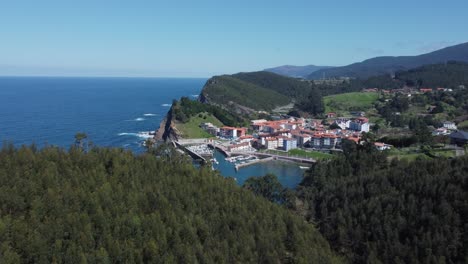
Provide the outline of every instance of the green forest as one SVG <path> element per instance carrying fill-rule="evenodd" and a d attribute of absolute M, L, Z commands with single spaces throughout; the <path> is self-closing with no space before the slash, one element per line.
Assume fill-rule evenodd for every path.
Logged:
<path fill-rule="evenodd" d="M 404 87 L 405 85 L 410 87 L 419 88 L 427 87 L 432 88 L 442 87 L 449 88 L 457 88 L 461 85 L 468 87 L 468 63 L 450 61 L 444 64 L 425 65 L 414 69 L 403 71 L 396 71 L 393 77 L 388 74 L 375 76 L 363 79 L 352 79 L 330 84 L 326 82 L 320 83 L 311 82 L 312 87 L 319 90 L 324 96 L 328 95 L 361 91 L 364 88 L 377 88 L 390 90 Z"/>
<path fill-rule="evenodd" d="M 317 90 L 312 88 L 309 82 L 272 73 L 262 71 L 258 72 L 241 73 L 230 75 L 216 76 L 208 80 L 202 91 L 202 98 L 206 99 L 208 103 L 224 105 L 236 104 L 256 110 L 270 111 L 279 106 L 283 106 L 293 102 L 303 110 L 315 114 L 323 111 L 322 100 L 321 93 Z"/>
<path fill-rule="evenodd" d="M 334 254 L 326 241 L 313 226 L 283 207 L 237 186 L 234 181 L 222 177 L 207 167 L 196 169 L 191 162 L 172 149 L 162 146 L 148 154 L 135 155 L 129 151 L 115 148 L 91 148 L 87 151 L 81 147 L 88 145 L 79 143 L 67 150 L 56 147 L 46 147 L 39 150 L 34 146 L 17 148 L 5 143 L 0 152 L 0 263 L 279 263 L 340 263 L 341 259 Z"/>
<path fill-rule="evenodd" d="M 442 158 L 427 160 L 418 159 L 412 162 L 394 160 L 389 161 L 385 152 L 379 152 L 369 144 L 362 146 L 350 143 L 345 146 L 343 155 L 339 158 L 317 164 L 308 171 L 304 180 L 298 188 L 297 194 L 304 204 L 296 209 L 307 217 L 309 221 L 315 223 L 337 253 L 342 254 L 353 263 L 468 263 L 468 156 L 449 160 Z"/>
<path fill-rule="evenodd" d="M 201 113 L 207 113 L 211 114 L 215 117 L 225 125 L 232 126 L 237 126 L 246 123 L 242 116 L 236 115 L 220 107 L 215 105 L 205 104 L 199 101 L 189 99 L 188 97 L 183 97 L 178 101 L 174 101 L 170 111 L 174 112 L 175 119 L 183 123 L 187 122 L 190 118 Z"/>

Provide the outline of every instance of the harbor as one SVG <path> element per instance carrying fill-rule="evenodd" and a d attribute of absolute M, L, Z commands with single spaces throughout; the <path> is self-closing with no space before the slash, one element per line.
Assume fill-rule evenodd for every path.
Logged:
<path fill-rule="evenodd" d="M 290 188 L 295 188 L 302 180 L 304 172 L 308 167 L 302 165 L 310 166 L 313 161 L 309 159 L 307 164 L 299 160 L 295 157 L 282 157 L 276 155 L 260 152 L 244 151 L 246 152 L 229 152 L 227 147 L 223 145 L 221 141 L 215 141 L 204 139 L 190 139 L 186 140 L 173 141 L 173 143 L 179 150 L 184 152 L 191 156 L 195 161 L 201 164 L 206 164 L 210 163 L 213 169 L 219 171 L 222 176 L 227 178 L 231 178 L 235 180 L 237 184 L 242 185 L 247 178 L 252 177 L 259 177 L 269 173 L 276 175 L 283 186 Z"/>
<path fill-rule="evenodd" d="M 236 163 L 226 160 L 230 157 L 227 157 L 222 153 L 218 149 L 214 150 L 213 158 L 217 162 L 212 164 L 213 168 L 218 171 L 224 177 L 234 179 L 238 185 L 242 185 L 249 177 L 258 177 L 263 176 L 269 173 L 276 175 L 281 184 L 285 187 L 293 189 L 303 180 L 304 170 L 300 168 L 298 164 L 296 163 L 279 160 L 275 160 L 272 158 L 251 158 L 247 160 L 241 160 Z M 249 156 L 242 156 L 245 158 Z M 237 156 L 230 156 L 235 157 Z"/>

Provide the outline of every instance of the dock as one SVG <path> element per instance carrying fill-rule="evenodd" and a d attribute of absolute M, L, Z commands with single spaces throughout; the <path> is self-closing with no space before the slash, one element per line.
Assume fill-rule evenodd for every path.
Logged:
<path fill-rule="evenodd" d="M 235 169 L 238 170 L 241 168 L 252 165 L 265 162 L 271 161 L 275 159 L 274 157 L 266 157 L 268 158 L 261 159 L 257 159 L 246 162 L 247 163 L 237 164 L 235 165 Z"/>
<path fill-rule="evenodd" d="M 311 164 L 316 162 L 316 160 L 312 158 L 308 158 L 292 156 L 287 156 L 274 154 L 258 152 L 231 152 L 231 154 L 240 155 L 253 155 L 257 156 L 270 157 L 275 159 L 273 160 L 282 160 L 291 161 L 299 163 L 306 163 Z"/>
<path fill-rule="evenodd" d="M 181 149 L 185 152 L 189 154 L 194 160 L 201 160 L 201 163 L 205 164 L 207 163 L 206 159 L 197 153 L 192 151 L 183 145 L 176 141 L 172 141 L 177 147 Z"/>

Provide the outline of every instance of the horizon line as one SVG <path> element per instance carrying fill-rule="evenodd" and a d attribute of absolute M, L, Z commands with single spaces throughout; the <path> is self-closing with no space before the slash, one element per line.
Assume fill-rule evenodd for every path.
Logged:
<path fill-rule="evenodd" d="M 174 77 L 168 76 L 104 76 L 100 76 L 72 75 L 4 75 L 0 74 L 0 78 L 132 78 L 153 79 L 207 79 L 212 77 L 216 75 L 214 75 L 209 77 L 185 77 L 177 76 L 179 77 L 173 76 Z"/>

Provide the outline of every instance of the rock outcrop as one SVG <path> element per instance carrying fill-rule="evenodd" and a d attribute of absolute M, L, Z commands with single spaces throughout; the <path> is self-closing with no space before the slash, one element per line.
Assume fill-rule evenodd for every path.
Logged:
<path fill-rule="evenodd" d="M 177 129 L 175 120 L 174 119 L 173 107 L 172 105 L 170 109 L 168 112 L 165 117 L 161 122 L 159 127 L 156 132 L 154 138 L 157 141 L 164 141 L 177 140 L 181 137 L 180 133 Z"/>

